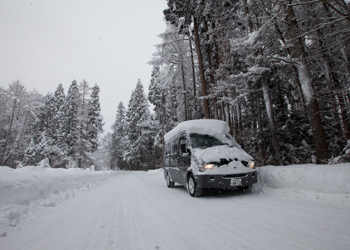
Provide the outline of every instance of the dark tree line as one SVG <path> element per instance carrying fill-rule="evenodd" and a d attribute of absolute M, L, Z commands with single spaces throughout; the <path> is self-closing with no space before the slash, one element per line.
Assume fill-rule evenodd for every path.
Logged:
<path fill-rule="evenodd" d="M 21 165 L 33 165 L 44 164 L 53 167 L 89 167 L 94 164 L 94 153 L 98 147 L 98 137 L 102 130 L 102 120 L 99 97 L 100 88 L 96 85 L 91 89 L 85 80 L 79 84 L 74 80 L 70 86 L 66 96 L 62 84 L 59 84 L 56 90 L 53 94 L 49 93 L 44 97 L 36 92 L 28 92 L 22 84 L 18 81 L 11 83 L 8 89 L 0 89 L 1 100 L 0 129 L 0 166 L 6 166 L 15 167 Z"/>
<path fill-rule="evenodd" d="M 186 120 L 198 118 L 220 119 L 228 122 L 237 141 L 262 164 L 287 164 L 312 162 L 323 163 L 340 160 L 344 154 L 350 135 L 350 63 L 350 51 L 349 42 L 350 34 L 349 1 L 255 0 L 168 0 L 168 9 L 164 10 L 165 19 L 169 22 L 167 30 L 159 36 L 164 40 L 158 47 L 151 62 L 154 66 L 149 92 L 149 99 L 153 106 L 162 131 L 168 131 L 174 124 Z"/>

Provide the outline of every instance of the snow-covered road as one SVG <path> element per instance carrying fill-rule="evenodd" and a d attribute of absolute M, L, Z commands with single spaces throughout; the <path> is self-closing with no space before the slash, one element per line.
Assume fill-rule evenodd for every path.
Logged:
<path fill-rule="evenodd" d="M 191 198 L 184 187 L 177 186 L 172 189 L 167 188 L 161 169 L 147 172 L 119 172 L 117 176 L 88 191 L 76 193 L 74 197 L 67 199 L 53 207 L 47 207 L 36 216 L 19 224 L 16 229 L 8 232 L 6 236 L 0 238 L 0 250 L 49 250 L 126 249 L 144 250 L 158 249 L 162 250 L 197 249 L 252 249 L 257 250 L 270 249 L 315 249 L 320 250 L 339 249 L 350 250 L 350 209 L 348 205 L 317 200 L 297 199 L 292 196 L 285 197 L 279 192 L 267 192 L 259 188 L 250 193 L 234 192 L 223 194 L 208 195 L 198 198 Z"/>

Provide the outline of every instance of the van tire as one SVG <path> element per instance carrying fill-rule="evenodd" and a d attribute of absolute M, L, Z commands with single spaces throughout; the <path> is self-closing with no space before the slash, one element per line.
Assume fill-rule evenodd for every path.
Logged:
<path fill-rule="evenodd" d="M 187 189 L 189 193 L 192 197 L 200 197 L 202 194 L 202 188 L 198 187 L 198 186 L 195 180 L 193 175 L 191 174 L 190 174 L 187 180 Z"/>
<path fill-rule="evenodd" d="M 166 175 L 166 180 L 167 186 L 168 188 L 172 188 L 176 185 L 175 184 L 172 180 L 171 182 L 171 178 L 168 172 Z"/>

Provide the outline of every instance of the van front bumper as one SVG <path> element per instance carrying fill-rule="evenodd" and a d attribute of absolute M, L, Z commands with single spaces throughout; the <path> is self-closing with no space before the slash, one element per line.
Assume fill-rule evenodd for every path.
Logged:
<path fill-rule="evenodd" d="M 257 183 L 257 173 L 255 170 L 254 172 L 226 175 L 195 175 L 194 177 L 197 184 L 200 188 L 204 189 L 219 188 L 217 189 L 224 188 L 247 187 L 248 187 L 256 183 Z"/>

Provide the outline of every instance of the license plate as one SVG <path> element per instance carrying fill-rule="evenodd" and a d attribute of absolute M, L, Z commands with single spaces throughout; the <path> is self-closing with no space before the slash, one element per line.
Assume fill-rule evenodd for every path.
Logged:
<path fill-rule="evenodd" d="M 232 178 L 230 182 L 230 186 L 241 186 L 242 182 L 242 180 L 240 179 L 236 179 Z"/>

